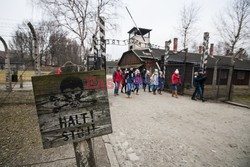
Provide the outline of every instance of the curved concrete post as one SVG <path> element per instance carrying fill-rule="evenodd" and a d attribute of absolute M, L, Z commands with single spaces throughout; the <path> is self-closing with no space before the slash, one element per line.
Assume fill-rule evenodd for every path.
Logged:
<path fill-rule="evenodd" d="M 38 37 L 32 24 L 30 22 L 27 24 L 31 31 L 33 38 L 32 46 L 33 52 L 33 56 L 35 67 L 35 73 L 36 75 L 40 75 L 41 74 L 40 63 L 39 45 Z"/>
<path fill-rule="evenodd" d="M 5 49 L 5 70 L 6 86 L 6 90 L 10 92 L 12 91 L 11 75 L 10 62 L 9 51 L 6 43 L 4 39 L 0 36 L 0 40 L 3 44 Z"/>

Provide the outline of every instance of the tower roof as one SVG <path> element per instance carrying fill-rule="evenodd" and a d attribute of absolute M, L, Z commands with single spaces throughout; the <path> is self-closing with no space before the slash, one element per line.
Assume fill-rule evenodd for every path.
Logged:
<path fill-rule="evenodd" d="M 139 28 L 140 32 L 141 30 L 142 35 L 144 35 L 150 32 L 152 29 Z M 137 36 L 138 35 L 141 35 L 139 31 L 138 31 L 136 27 L 134 27 L 127 33 L 131 34 L 129 33 L 135 32 Z"/>

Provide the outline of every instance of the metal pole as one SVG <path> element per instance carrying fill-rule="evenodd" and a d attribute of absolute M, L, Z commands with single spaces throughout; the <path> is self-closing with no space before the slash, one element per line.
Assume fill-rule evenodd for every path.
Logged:
<path fill-rule="evenodd" d="M 125 7 L 131 18 L 133 22 L 141 36 L 143 40 L 144 42 L 145 40 L 141 32 L 133 18 L 127 7 Z"/>
<path fill-rule="evenodd" d="M 12 91 L 11 75 L 10 62 L 9 52 L 8 47 L 4 39 L 0 36 L 0 40 L 3 44 L 5 49 L 5 70 L 6 86 L 6 90 L 10 92 Z"/>

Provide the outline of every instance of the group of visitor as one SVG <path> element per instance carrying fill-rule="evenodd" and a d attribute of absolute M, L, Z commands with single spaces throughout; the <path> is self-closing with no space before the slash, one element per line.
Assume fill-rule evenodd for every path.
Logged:
<path fill-rule="evenodd" d="M 165 78 L 163 72 L 158 70 L 159 69 L 155 69 L 153 73 L 151 74 L 149 70 L 144 69 L 141 71 L 138 69 L 132 69 L 134 68 L 120 70 L 122 69 L 118 66 L 117 69 L 113 74 L 113 81 L 115 86 L 114 93 L 115 96 L 119 95 L 119 90 L 121 90 L 121 93 L 126 93 L 128 98 L 132 97 L 131 96 L 131 93 L 136 93 L 134 94 L 139 95 L 139 90 L 142 89 L 145 91 L 148 90 L 148 92 L 153 92 L 153 95 L 156 95 L 157 93 L 161 95 L 164 87 Z M 195 87 L 195 90 L 192 96 L 192 100 L 196 100 L 197 98 L 195 97 L 199 96 L 200 100 L 204 101 L 204 95 L 203 97 L 204 89 L 204 84 L 206 77 L 202 71 L 202 69 L 199 69 L 199 71 L 195 73 L 194 80 L 193 82 Z M 171 77 L 172 89 L 172 97 L 174 97 L 178 98 L 177 87 L 182 85 L 181 78 L 181 77 L 177 68 L 172 75 Z"/>

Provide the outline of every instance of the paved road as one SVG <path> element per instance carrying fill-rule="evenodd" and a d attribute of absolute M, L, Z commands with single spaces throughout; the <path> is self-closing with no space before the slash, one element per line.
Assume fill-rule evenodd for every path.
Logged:
<path fill-rule="evenodd" d="M 119 164 L 121 167 L 140 166 L 146 167 L 149 166 L 155 167 L 178 166 L 208 166 L 238 166 L 245 167 L 250 166 L 250 110 L 226 104 L 220 103 L 193 101 L 188 97 L 173 98 L 170 94 L 166 93 L 162 95 L 155 95 L 145 92 L 139 91 L 140 95 L 133 95 L 129 100 L 123 93 L 118 96 L 113 96 L 113 90 L 109 90 L 109 97 L 112 117 L 113 131 L 109 138 Z"/>

